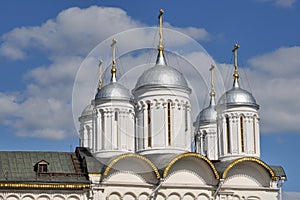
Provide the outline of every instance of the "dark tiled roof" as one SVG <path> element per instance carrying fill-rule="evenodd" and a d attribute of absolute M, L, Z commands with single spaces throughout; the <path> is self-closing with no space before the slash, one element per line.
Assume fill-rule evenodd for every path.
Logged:
<path fill-rule="evenodd" d="M 88 174 L 101 174 L 106 167 L 116 156 L 108 158 L 101 158 L 101 160 L 95 158 L 88 149 L 81 147 L 77 147 L 75 153 L 63 152 L 0 152 L 0 183 L 28 183 L 57 184 L 79 184 L 81 183 L 89 185 Z M 145 155 L 158 169 L 161 175 L 165 168 L 178 154 L 148 154 L 150 155 Z M 221 177 L 226 168 L 230 165 L 231 161 L 222 162 L 218 161 L 212 161 Z M 41 161 L 45 161 L 49 163 L 47 173 L 38 173 L 34 170 L 34 166 Z M 269 166 L 274 172 L 277 177 L 286 177 L 284 169 L 280 166 Z"/>
<path fill-rule="evenodd" d="M 19 152 L 0 152 L 0 182 L 13 183 L 57 183 L 59 184 L 70 183 L 74 184 L 79 183 L 89 183 L 88 179 L 82 172 L 80 167 L 80 163 L 74 153 L 62 152 Z M 46 173 L 38 173 L 34 170 L 34 166 L 41 160 L 43 160 L 49 163 L 47 167 L 48 169 Z"/>
<path fill-rule="evenodd" d="M 221 162 L 219 161 L 214 161 L 213 163 L 216 168 L 218 173 L 220 176 L 221 178 L 222 176 L 222 175 L 225 170 L 232 161 Z"/>
<path fill-rule="evenodd" d="M 276 176 L 283 177 L 287 180 L 287 177 L 285 172 L 283 168 L 284 167 L 278 166 L 270 166 L 271 168 L 274 172 Z"/>
<path fill-rule="evenodd" d="M 149 154 L 144 156 L 149 159 L 157 168 L 159 170 L 161 177 L 163 174 L 164 170 L 170 162 L 171 161 L 180 154 L 170 153 L 168 154 Z"/>
<path fill-rule="evenodd" d="M 77 147 L 76 149 L 76 153 L 77 153 L 79 158 L 82 160 L 83 166 L 87 173 L 92 174 L 97 174 L 101 173 L 101 172 L 105 165 L 101 162 L 96 159 L 87 148 L 83 147 Z"/>

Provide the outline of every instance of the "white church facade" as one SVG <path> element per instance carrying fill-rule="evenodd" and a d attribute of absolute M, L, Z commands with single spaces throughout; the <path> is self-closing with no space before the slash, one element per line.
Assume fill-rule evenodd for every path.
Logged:
<path fill-rule="evenodd" d="M 232 88 L 225 92 L 216 102 L 214 84 L 214 66 L 211 67 L 211 81 L 210 102 L 208 106 L 201 111 L 194 121 L 191 116 L 191 93 L 196 91 L 191 90 L 186 79 L 181 72 L 168 64 L 165 59 L 162 32 L 162 17 L 163 13 L 161 9 L 159 17 L 159 40 L 157 60 L 154 66 L 147 70 L 137 79 L 135 87 L 131 91 L 118 82 L 116 75 L 117 69 L 115 50 L 116 40 L 113 40 L 112 47 L 111 81 L 103 87 L 101 79 L 95 97 L 83 111 L 79 118 L 80 126 L 80 145 L 74 153 L 58 152 L 0 152 L 0 196 L 0 200 L 44 200 L 48 199 L 63 200 L 91 200 L 95 199 L 118 200 L 146 200 L 150 199 L 165 200 L 275 200 L 280 199 L 281 188 L 277 186 L 287 178 L 282 166 L 271 166 L 260 159 L 260 153 L 259 106 L 252 94 L 240 87 L 237 57 L 238 44 L 233 47 L 234 63 L 233 84 Z"/>

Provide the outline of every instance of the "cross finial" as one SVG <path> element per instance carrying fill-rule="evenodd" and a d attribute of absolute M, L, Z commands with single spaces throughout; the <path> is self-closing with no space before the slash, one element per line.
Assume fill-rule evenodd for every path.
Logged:
<path fill-rule="evenodd" d="M 102 65 L 103 61 L 100 57 L 99 64 L 99 81 L 98 90 L 99 92 L 102 88 L 103 81 L 102 78 Z"/>
<path fill-rule="evenodd" d="M 115 52 L 115 48 L 117 41 L 115 38 L 113 38 L 111 46 L 112 48 L 112 64 L 111 75 L 112 73 L 111 80 L 112 82 L 116 82 L 116 71 L 117 73 L 116 64 L 116 59 Z"/>
<path fill-rule="evenodd" d="M 239 87 L 238 84 L 238 80 L 239 76 L 238 71 L 237 56 L 237 50 L 240 46 L 237 44 L 235 44 L 233 49 L 232 51 L 234 54 L 234 75 L 233 73 L 234 81 L 234 85 L 235 87 Z"/>
<path fill-rule="evenodd" d="M 210 95 L 211 97 L 215 97 L 214 82 L 214 71 L 215 65 L 213 64 L 211 64 L 211 69 L 210 67 L 211 75 L 211 90 Z"/>
<path fill-rule="evenodd" d="M 111 46 L 112 48 L 112 58 L 113 66 L 116 62 L 115 53 L 115 48 L 117 41 L 115 38 L 113 38 Z"/>
<path fill-rule="evenodd" d="M 163 9 L 160 9 L 160 13 L 158 17 L 159 19 L 159 41 L 158 50 L 162 51 L 164 48 L 163 44 L 163 40 L 162 25 L 163 21 L 162 20 L 162 16 L 164 12 Z"/>
<path fill-rule="evenodd" d="M 214 71 L 215 65 L 213 64 L 211 64 L 211 69 L 210 67 L 211 75 L 211 88 L 210 97 L 211 97 L 210 101 L 210 105 L 213 106 L 215 105 L 215 97 L 214 82 Z"/>
<path fill-rule="evenodd" d="M 163 39 L 162 26 L 162 16 L 164 12 L 161 8 L 160 11 L 160 13 L 158 17 L 159 21 L 159 40 L 158 51 L 159 51 L 156 63 L 158 65 L 166 65 L 166 61 L 165 60 L 163 51 L 164 51 Z"/>

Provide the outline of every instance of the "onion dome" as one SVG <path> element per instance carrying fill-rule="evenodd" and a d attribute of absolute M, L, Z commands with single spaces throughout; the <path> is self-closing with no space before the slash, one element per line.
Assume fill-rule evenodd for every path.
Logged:
<path fill-rule="evenodd" d="M 234 87 L 221 96 L 221 97 L 218 102 L 219 105 L 225 104 L 228 105 L 247 105 L 251 106 L 258 107 L 258 106 L 255 99 L 251 93 L 243 89 L 234 86 Z"/>
<path fill-rule="evenodd" d="M 203 109 L 198 115 L 196 119 L 196 124 L 208 123 L 215 122 L 216 122 L 217 117 L 217 113 L 215 109 L 215 105 L 210 104 L 207 108 Z"/>
<path fill-rule="evenodd" d="M 88 116 L 92 114 L 93 113 L 93 109 L 94 109 L 93 105 L 89 104 L 90 105 L 87 105 L 84 109 L 81 114 L 81 117 Z"/>
<path fill-rule="evenodd" d="M 116 75 L 117 72 L 115 54 L 115 49 L 116 39 L 113 39 L 112 48 L 112 57 L 113 55 L 112 64 L 111 75 L 111 79 L 110 83 L 102 87 L 102 60 L 100 60 L 100 66 L 99 64 L 100 70 L 100 79 L 98 89 L 98 91 L 95 97 L 95 100 L 100 99 L 105 99 L 110 100 L 108 99 L 121 100 L 132 100 L 133 98 L 129 90 L 125 87 L 117 82 Z"/>
<path fill-rule="evenodd" d="M 218 105 L 229 105 L 227 106 L 236 105 L 244 105 L 256 107 L 258 110 L 259 106 L 258 104 L 257 104 L 255 99 L 251 93 L 241 88 L 240 88 L 238 79 L 239 79 L 238 69 L 237 60 L 237 50 L 239 47 L 238 43 L 237 45 L 236 43 L 233 50 L 232 50 L 234 53 L 234 68 L 235 68 L 233 76 L 234 79 L 233 86 L 231 89 L 221 96 L 221 97 L 218 102 Z"/>
<path fill-rule="evenodd" d="M 132 96 L 129 90 L 122 85 L 116 82 L 110 82 L 109 84 L 105 86 L 100 90 L 97 93 L 95 97 L 95 99 L 109 99 L 126 100 L 131 100 L 132 98 Z"/>
<path fill-rule="evenodd" d="M 209 123 L 216 122 L 217 117 L 217 113 L 215 109 L 215 96 L 214 85 L 214 81 L 213 70 L 215 66 L 213 65 L 212 64 L 210 69 L 211 73 L 211 87 L 210 98 L 210 102 L 209 106 L 203 109 L 198 115 L 196 119 L 196 120 L 195 124 L 198 125 L 205 123 Z"/>
<path fill-rule="evenodd" d="M 188 86 L 188 84 L 183 75 L 183 74 L 176 69 L 172 67 L 167 65 L 166 62 L 164 55 L 164 47 L 162 39 L 162 18 L 163 10 L 160 10 L 160 14 L 159 18 L 160 22 L 160 26 L 159 37 L 158 54 L 155 66 L 145 71 L 139 78 L 136 84 L 135 89 L 136 90 L 143 87 L 161 87 L 182 88 L 187 90 L 191 90 Z"/>

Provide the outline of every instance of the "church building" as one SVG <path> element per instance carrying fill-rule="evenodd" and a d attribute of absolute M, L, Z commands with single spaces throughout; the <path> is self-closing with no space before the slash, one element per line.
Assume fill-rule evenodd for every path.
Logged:
<path fill-rule="evenodd" d="M 130 90 L 117 81 L 117 67 L 115 51 L 116 42 L 115 38 L 111 44 L 112 52 L 111 79 L 108 84 L 102 86 L 101 77 L 95 97 L 79 117 L 80 127 L 79 131 L 80 143 L 75 152 L 0 152 L 0 200 L 105 200 L 216 200 L 280 200 L 281 186 L 286 179 L 286 174 L 281 166 L 271 166 L 260 159 L 260 145 L 259 106 L 252 94 L 240 86 L 237 53 L 239 45 L 235 44 L 233 49 L 234 59 L 233 86 L 216 101 L 216 93 L 214 85 L 214 70 L 216 66 L 212 65 L 210 69 L 211 75 L 210 101 L 208 106 L 199 113 L 196 119 L 192 119 L 191 93 L 196 91 L 192 91 L 187 80 L 180 71 L 168 65 L 164 53 L 162 18 L 163 10 L 159 12 L 159 37 L 157 57 L 155 65 L 144 71 L 136 81 L 135 87 Z"/>

